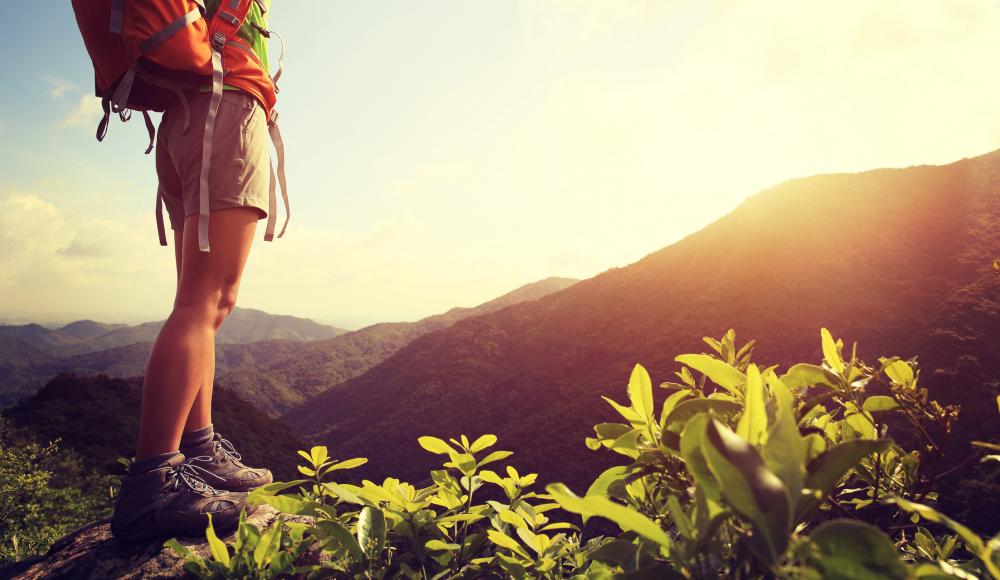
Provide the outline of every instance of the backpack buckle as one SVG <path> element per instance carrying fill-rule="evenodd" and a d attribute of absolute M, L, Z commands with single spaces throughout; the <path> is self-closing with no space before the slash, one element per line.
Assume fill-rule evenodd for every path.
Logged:
<path fill-rule="evenodd" d="M 213 34 L 211 45 L 212 44 L 213 49 L 219 52 L 223 52 L 226 42 L 226 37 L 222 32 L 217 32 Z"/>

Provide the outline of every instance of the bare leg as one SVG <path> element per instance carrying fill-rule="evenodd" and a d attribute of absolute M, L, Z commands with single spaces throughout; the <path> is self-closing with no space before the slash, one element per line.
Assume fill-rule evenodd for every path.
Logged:
<path fill-rule="evenodd" d="M 194 423 L 210 418 L 211 392 L 211 377 L 214 373 L 214 337 L 225 318 L 235 305 L 241 277 L 256 229 L 257 211 L 251 208 L 231 208 L 212 212 L 210 226 L 211 253 L 199 252 L 197 240 L 197 214 L 187 216 L 181 237 L 178 281 L 174 307 L 158 336 L 147 364 L 144 380 L 139 440 L 136 459 L 178 450 L 182 433 L 189 422 L 189 415 L 194 414 Z M 197 412 L 192 409 L 202 390 L 208 391 Z"/>
<path fill-rule="evenodd" d="M 208 426 L 212 422 L 211 417 L 212 396 L 214 384 L 215 362 L 215 344 L 213 339 L 211 352 L 208 357 L 210 362 L 205 374 L 205 378 L 199 387 L 197 396 L 187 419 L 183 432 L 188 432 L 198 430 Z M 177 282 L 179 288 L 183 259 L 183 229 L 174 231 L 174 241 Z"/>

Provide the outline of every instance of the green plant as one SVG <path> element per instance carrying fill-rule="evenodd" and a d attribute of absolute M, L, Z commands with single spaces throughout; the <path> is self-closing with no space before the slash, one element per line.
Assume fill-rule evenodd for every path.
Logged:
<path fill-rule="evenodd" d="M 256 526 L 246 521 L 246 514 L 242 511 L 232 546 L 217 538 L 210 515 L 206 535 L 211 557 L 206 560 L 182 545 L 175 539 L 168 540 L 164 545 L 185 558 L 184 570 L 198 578 L 209 579 L 242 578 L 247 579 L 271 579 L 312 569 L 307 567 L 297 568 L 293 564 L 310 546 L 312 542 L 302 537 L 306 525 L 285 523 L 281 517 L 267 530 L 262 534 Z"/>
<path fill-rule="evenodd" d="M 107 487 L 109 478 L 90 471 L 82 460 L 70 450 L 60 449 L 58 440 L 44 443 L 36 440 L 23 430 L 16 429 L 4 419 L 0 419 L 0 565 L 16 561 L 45 552 L 53 542 L 71 530 L 108 513 L 111 506 L 103 492 Z"/>
<path fill-rule="evenodd" d="M 360 486 L 332 481 L 332 474 L 365 463 L 361 458 L 338 462 L 330 459 L 324 446 L 299 453 L 308 463 L 299 470 L 307 479 L 271 484 L 252 492 L 250 501 L 314 519 L 289 544 L 287 566 L 294 566 L 306 543 L 324 555 L 321 561 L 294 569 L 310 577 L 395 578 L 759 578 L 942 578 L 999 577 L 1000 537 L 985 539 L 922 502 L 935 502 L 942 469 L 943 441 L 950 433 L 959 409 L 935 403 L 919 385 L 917 362 L 891 357 L 869 367 L 825 329 L 821 330 L 822 364 L 798 363 L 779 373 L 778 367 L 753 362 L 753 342 L 738 346 L 732 330 L 719 339 L 705 338 L 711 352 L 678 356 L 677 381 L 663 383 L 658 397 L 646 369 L 636 364 L 627 386 L 628 404 L 605 398 L 625 422 L 598 424 L 585 442 L 589 449 L 611 451 L 628 460 L 601 473 L 581 497 L 560 482 L 547 485 L 545 493 L 534 492 L 537 474 L 521 474 L 512 466 L 484 469 L 510 457 L 510 451 L 489 451 L 497 442 L 495 435 L 445 440 L 428 436 L 418 439 L 424 449 L 445 458 L 441 469 L 431 471 L 431 485 L 420 488 L 388 476 L 379 484 L 365 479 Z M 581 524 L 596 516 L 618 524 L 621 534 L 585 539 L 576 523 L 552 519 L 558 508 L 580 516 Z"/>

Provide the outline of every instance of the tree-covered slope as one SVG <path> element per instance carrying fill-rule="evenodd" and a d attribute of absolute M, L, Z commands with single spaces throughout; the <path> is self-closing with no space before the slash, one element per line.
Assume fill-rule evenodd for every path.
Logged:
<path fill-rule="evenodd" d="M 627 267 L 614 269 L 542 299 L 464 321 L 416 339 L 382 365 L 291 410 L 284 420 L 298 432 L 330 446 L 333 457 L 368 456 L 360 475 L 388 473 L 414 479 L 430 467 L 414 442 L 421 435 L 496 433 L 525 469 L 542 473 L 544 479 L 584 483 L 604 461 L 582 445 L 594 422 L 612 414 L 599 395 L 622 392 L 622 379 L 635 362 L 648 366 L 655 381 L 668 380 L 677 368 L 673 354 L 703 350 L 698 336 L 716 336 L 731 326 L 744 338 L 761 339 L 758 355 L 774 361 L 819 360 L 815 329 L 825 326 L 846 339 L 860 342 L 860 354 L 887 352 L 927 359 L 923 378 L 937 398 L 968 399 L 966 416 L 974 419 L 980 406 L 995 413 L 995 404 L 945 379 L 978 360 L 963 380 L 979 384 L 1000 374 L 996 333 L 1000 326 L 1000 280 L 989 267 L 995 253 L 1000 253 L 1000 152 L 941 166 L 919 166 L 794 179 L 756 194 L 728 215 L 700 231 Z M 951 345 L 933 357 L 942 340 Z M 997 387 L 977 386 L 979 395 Z"/>
<path fill-rule="evenodd" d="M 54 378 L 32 396 L 5 410 L 3 415 L 19 428 L 26 429 L 41 441 L 61 439 L 60 447 L 76 450 L 93 468 L 103 472 L 114 472 L 117 456 L 129 457 L 133 454 L 138 433 L 142 377 L 122 379 L 105 376 L 82 376 L 63 374 Z M 216 430 L 233 442 L 250 465 L 266 465 L 274 471 L 276 477 L 287 479 L 296 477 L 296 452 L 303 445 L 283 424 L 271 419 L 231 391 L 217 388 L 213 400 L 213 420 Z"/>
<path fill-rule="evenodd" d="M 238 308 L 226 320 L 217 339 L 216 384 L 231 389 L 269 415 L 276 416 L 332 386 L 359 375 L 386 359 L 415 338 L 468 317 L 492 312 L 509 305 L 537 298 L 564 289 L 577 281 L 569 278 L 547 278 L 521 287 L 473 308 L 458 308 L 414 322 L 381 323 L 324 340 L 304 340 L 285 338 L 238 342 L 233 337 L 280 335 L 281 324 L 287 317 Z M 111 348 L 70 355 L 55 356 L 50 350 L 27 341 L 0 333 L 0 370 L 9 369 L 8 374 L 0 380 L 0 407 L 9 405 L 37 390 L 48 379 L 62 372 L 129 377 L 143 374 L 160 323 L 149 324 L 119 329 L 113 332 L 143 332 L 143 342 L 134 342 Z M 58 333 L 33 324 L 46 333 Z M 119 334 L 114 342 L 123 340 Z M 261 319 L 275 321 L 266 324 Z"/>

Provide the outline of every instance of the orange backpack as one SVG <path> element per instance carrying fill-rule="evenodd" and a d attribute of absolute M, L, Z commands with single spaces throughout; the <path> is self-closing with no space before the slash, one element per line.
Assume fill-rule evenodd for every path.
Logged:
<path fill-rule="evenodd" d="M 242 89 L 257 99 L 265 110 L 269 132 L 278 157 L 277 172 L 271 167 L 269 211 L 264 240 L 273 241 L 276 213 L 276 186 L 280 184 L 286 215 L 279 237 L 283 236 L 289 216 L 284 170 L 284 148 L 277 122 L 275 83 L 281 73 L 281 66 L 272 78 L 248 44 L 237 36 L 254 1 L 262 13 L 266 10 L 263 0 L 222 0 L 212 19 L 207 21 L 204 0 L 72 0 L 77 22 L 95 69 L 96 95 L 102 99 L 103 116 L 96 131 L 99 142 L 106 136 L 111 115 L 116 113 L 123 122 L 129 120 L 132 111 L 141 111 L 150 139 L 147 155 L 153 150 L 156 132 L 148 111 L 163 111 L 176 99 L 183 105 L 186 128 L 188 111 L 184 92 L 211 88 L 212 96 L 204 131 L 199 193 L 200 210 L 198 232 L 199 250 L 210 252 L 208 240 L 209 208 L 208 181 L 215 122 L 224 83 Z M 167 245 L 163 223 L 161 191 L 157 190 L 156 217 L 160 245 Z M 260 29 L 268 37 L 271 32 Z"/>

